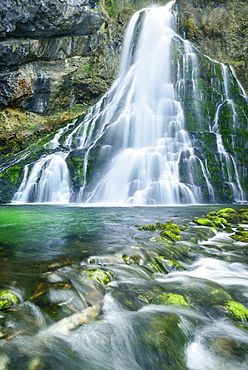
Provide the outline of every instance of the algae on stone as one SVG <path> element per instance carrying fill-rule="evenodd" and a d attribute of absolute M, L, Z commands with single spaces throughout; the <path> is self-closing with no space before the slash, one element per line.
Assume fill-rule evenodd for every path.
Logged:
<path fill-rule="evenodd" d="M 239 321 L 243 321 L 247 322 L 248 316 L 248 309 L 242 304 L 238 302 L 230 300 L 228 300 L 224 306 L 224 310 L 229 317 L 234 318 L 234 319 Z"/>
<path fill-rule="evenodd" d="M 12 293 L 6 290 L 0 290 L 0 310 L 3 310 L 7 308 L 10 308 L 13 304 L 18 303 L 18 298 Z"/>

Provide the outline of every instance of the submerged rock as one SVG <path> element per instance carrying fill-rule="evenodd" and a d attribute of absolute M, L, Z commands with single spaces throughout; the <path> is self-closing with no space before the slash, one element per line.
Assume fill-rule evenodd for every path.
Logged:
<path fill-rule="evenodd" d="M 100 311 L 100 310 L 94 307 L 87 307 L 87 308 L 68 317 L 64 318 L 56 323 L 50 327 L 49 327 L 48 331 L 58 334 L 65 335 L 69 335 L 70 331 L 74 330 L 83 324 L 85 324 L 94 321 L 97 316 L 99 315 Z"/>

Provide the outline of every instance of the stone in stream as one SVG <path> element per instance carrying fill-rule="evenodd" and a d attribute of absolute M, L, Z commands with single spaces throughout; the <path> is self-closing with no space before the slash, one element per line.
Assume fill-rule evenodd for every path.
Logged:
<path fill-rule="evenodd" d="M 6 309 L 10 307 L 14 304 L 18 302 L 18 298 L 12 293 L 10 291 L 4 290 L 0 290 L 0 310 Z"/>
<path fill-rule="evenodd" d="M 83 324 L 85 324 L 94 321 L 95 318 L 99 315 L 100 311 L 98 308 L 94 307 L 87 307 L 87 308 L 68 317 L 66 317 L 57 322 L 51 326 L 47 329 L 47 332 L 51 332 L 55 334 L 68 335 L 72 330 L 76 329 Z"/>

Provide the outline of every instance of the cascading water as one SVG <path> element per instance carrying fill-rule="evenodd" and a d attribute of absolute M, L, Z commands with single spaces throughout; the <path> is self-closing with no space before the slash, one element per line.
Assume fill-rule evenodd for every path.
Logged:
<path fill-rule="evenodd" d="M 145 9 L 138 12 L 132 17 L 127 30 L 123 47 L 119 76 L 108 93 L 89 111 L 81 122 L 77 120 L 74 128 L 70 128 L 70 133 L 64 141 L 65 129 L 62 129 L 48 145 L 50 155 L 42 157 L 24 179 L 13 200 L 20 202 L 67 202 L 131 204 L 180 204 L 212 202 L 220 200 L 243 201 L 245 197 L 241 185 L 235 159 L 224 147 L 219 127 L 219 110 L 226 102 L 235 105 L 229 93 L 226 69 L 219 64 L 202 55 L 187 41 L 182 39 L 175 31 L 176 13 L 173 9 L 173 0 L 164 7 Z M 213 136 L 216 143 L 214 160 L 209 156 L 196 130 L 200 132 L 206 131 Z M 201 70 L 204 63 L 211 65 L 205 69 L 212 69 L 221 76 L 217 77 L 210 77 L 211 85 L 207 90 Z M 210 173 L 211 161 L 219 167 L 219 177 L 231 195 L 220 194 L 223 190 L 223 186 L 218 184 L 215 174 Z M 57 173 L 51 174 L 57 161 L 59 162 Z M 215 114 L 211 113 L 209 107 L 212 103 Z M 238 87 L 238 94 L 244 95 L 242 89 Z M 212 91 L 207 98 L 206 91 Z"/>

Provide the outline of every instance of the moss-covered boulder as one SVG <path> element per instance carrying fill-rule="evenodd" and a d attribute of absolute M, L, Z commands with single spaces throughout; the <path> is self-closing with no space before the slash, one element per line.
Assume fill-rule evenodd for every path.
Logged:
<path fill-rule="evenodd" d="M 240 209 L 238 212 L 241 218 L 243 223 L 248 223 L 248 209 Z"/>
<path fill-rule="evenodd" d="M 223 218 L 228 222 L 234 224 L 236 224 L 242 221 L 242 218 L 240 214 L 235 210 L 231 208 L 225 208 L 218 211 L 210 212 L 207 215 L 207 217 L 219 217 Z"/>
<path fill-rule="evenodd" d="M 244 231 L 240 230 L 241 231 L 236 231 L 234 235 L 230 235 L 230 237 L 236 241 L 240 241 L 243 242 L 248 243 L 248 231 Z"/>
<path fill-rule="evenodd" d="M 138 340 L 134 342 L 132 347 L 134 352 L 135 358 L 141 369 L 176 369 L 184 370 L 188 369 L 185 362 L 185 347 L 188 342 L 188 339 L 184 331 L 181 327 L 181 319 L 175 314 L 167 312 L 145 312 L 140 314 L 138 320 L 134 320 L 133 324 Z"/>
<path fill-rule="evenodd" d="M 153 224 L 146 224 L 148 225 L 141 226 L 140 229 L 148 231 L 153 231 L 157 229 L 157 227 Z"/>
<path fill-rule="evenodd" d="M 189 305 L 186 300 L 185 297 L 179 294 L 167 293 L 161 293 L 163 294 L 159 294 L 152 302 L 153 303 L 167 305 L 174 305 L 185 306 L 189 306 Z"/>
<path fill-rule="evenodd" d="M 93 280 L 101 284 L 107 285 L 105 284 L 107 284 L 111 281 L 113 277 L 113 273 L 109 271 L 105 271 L 98 269 L 94 269 L 96 270 L 89 270 L 89 277 Z"/>
<path fill-rule="evenodd" d="M 9 308 L 13 305 L 17 303 L 18 303 L 18 299 L 12 292 L 5 290 L 0 290 L 0 310 L 3 310 Z"/>
<path fill-rule="evenodd" d="M 198 219 L 194 219 L 193 222 L 201 226 L 214 227 L 215 227 L 215 225 L 212 221 L 207 218 L 196 218 Z"/>
<path fill-rule="evenodd" d="M 162 230 L 160 234 L 161 236 L 169 239 L 175 242 L 176 241 L 180 240 L 180 228 L 175 224 L 171 222 L 169 222 L 165 224 L 157 224 L 157 228 Z"/>
<path fill-rule="evenodd" d="M 230 300 L 228 300 L 225 304 L 223 308 L 227 315 L 228 316 L 235 320 L 239 321 L 243 321 L 247 322 L 248 316 L 248 309 L 242 304 L 238 302 Z"/>

